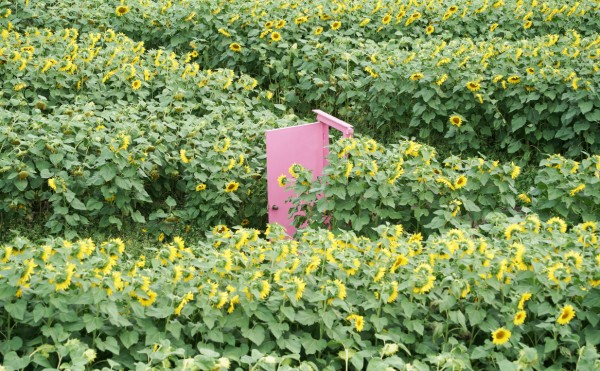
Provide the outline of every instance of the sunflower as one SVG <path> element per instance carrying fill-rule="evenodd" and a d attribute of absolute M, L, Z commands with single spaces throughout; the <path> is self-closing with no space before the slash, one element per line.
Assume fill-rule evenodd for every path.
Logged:
<path fill-rule="evenodd" d="M 278 183 L 280 187 L 285 187 L 287 184 L 288 180 L 286 176 L 286 175 L 281 174 L 277 179 Z"/>
<path fill-rule="evenodd" d="M 565 221 L 558 217 L 553 217 L 546 222 L 547 228 L 548 231 L 551 232 L 555 230 L 557 230 L 561 233 L 566 233 L 567 229 L 567 225 Z M 554 225 L 558 225 L 555 228 Z"/>
<path fill-rule="evenodd" d="M 521 81 L 521 77 L 517 75 L 513 75 L 509 77 L 508 76 L 507 81 L 512 84 L 516 84 L 520 82 Z"/>
<path fill-rule="evenodd" d="M 518 305 L 518 309 L 523 310 L 526 302 L 531 299 L 532 295 L 532 294 L 528 292 L 524 292 L 526 293 L 523 293 L 519 301 Z"/>
<path fill-rule="evenodd" d="M 417 73 L 413 73 L 410 77 L 410 80 L 415 81 L 417 81 L 423 78 L 425 76 L 422 73 L 418 72 Z"/>
<path fill-rule="evenodd" d="M 572 259 L 572 263 L 574 264 L 576 269 L 581 269 L 583 264 L 583 256 L 578 252 L 572 250 L 564 254 L 564 259 L 565 261 L 569 261 L 569 259 Z"/>
<path fill-rule="evenodd" d="M 522 193 L 517 196 L 519 200 L 520 200 L 524 203 L 527 204 L 531 203 L 531 199 L 526 193 Z"/>
<path fill-rule="evenodd" d="M 185 164 L 189 163 L 191 160 L 191 159 L 187 157 L 185 149 L 181 149 L 180 152 L 180 157 L 181 161 Z"/>
<path fill-rule="evenodd" d="M 453 13 L 455 13 L 458 9 L 459 8 L 455 5 L 453 5 L 448 8 L 448 12 Z"/>
<path fill-rule="evenodd" d="M 434 26 L 430 25 L 426 28 L 426 34 L 431 35 L 434 31 L 435 30 Z"/>
<path fill-rule="evenodd" d="M 225 188 L 225 192 L 232 193 L 230 192 L 235 192 L 239 187 L 239 183 L 235 182 L 236 181 L 232 181 L 228 183 Z"/>
<path fill-rule="evenodd" d="M 306 16 L 299 16 L 301 17 L 297 17 L 294 21 L 296 25 L 300 25 L 300 24 L 308 22 L 308 17 Z"/>
<path fill-rule="evenodd" d="M 359 27 L 365 27 L 371 20 L 370 18 L 366 18 L 364 19 L 360 22 Z"/>
<path fill-rule="evenodd" d="M 277 29 L 281 29 L 282 28 L 286 25 L 286 21 L 284 20 L 279 20 L 275 26 Z"/>
<path fill-rule="evenodd" d="M 314 32 L 315 35 L 320 35 L 323 31 L 323 27 L 320 27 L 320 26 L 316 28 Z"/>
<path fill-rule="evenodd" d="M 241 50 L 241 45 L 239 43 L 233 42 L 235 43 L 231 43 L 229 47 L 234 52 L 240 52 Z"/>
<path fill-rule="evenodd" d="M 433 274 L 433 268 L 428 264 L 421 264 L 415 268 L 413 272 L 417 274 L 423 270 L 427 272 L 426 281 L 421 287 L 416 286 L 413 288 L 413 292 L 419 294 L 424 294 L 430 291 L 434 287 L 434 283 L 436 278 Z"/>
<path fill-rule="evenodd" d="M 408 264 L 409 261 L 407 257 L 402 254 L 399 254 L 395 261 L 390 269 L 390 273 L 395 273 L 395 272 L 398 268 L 407 264 Z"/>
<path fill-rule="evenodd" d="M 131 86 L 133 90 L 137 90 L 141 87 L 141 83 L 142 84 L 140 80 L 134 80 L 131 85 Z"/>
<path fill-rule="evenodd" d="M 281 36 L 279 32 L 273 32 L 271 35 L 271 39 L 275 42 L 277 42 L 281 40 Z"/>
<path fill-rule="evenodd" d="M 57 191 L 57 187 L 56 180 L 55 178 L 49 178 L 47 182 L 48 186 L 54 191 L 56 192 Z"/>
<path fill-rule="evenodd" d="M 361 332 L 363 330 L 364 324 L 364 317 L 356 314 L 349 314 L 346 319 L 349 321 L 354 323 L 355 329 L 357 332 Z"/>
<path fill-rule="evenodd" d="M 334 21 L 331 25 L 331 29 L 333 30 L 337 30 L 341 27 L 342 23 L 339 21 Z"/>
<path fill-rule="evenodd" d="M 490 26 L 489 31 L 492 32 L 498 27 L 498 23 L 494 23 Z"/>
<path fill-rule="evenodd" d="M 461 126 L 463 121 L 461 117 L 457 115 L 454 115 L 450 117 L 449 120 L 451 124 L 457 127 L 459 127 Z"/>
<path fill-rule="evenodd" d="M 521 167 L 516 165 L 513 163 L 511 163 L 511 171 L 510 175 L 512 179 L 516 179 L 520 174 L 521 172 Z"/>
<path fill-rule="evenodd" d="M 198 192 L 206 190 L 207 187 L 206 184 L 202 183 L 199 183 L 195 188 L 196 191 Z"/>
<path fill-rule="evenodd" d="M 474 81 L 471 81 L 467 83 L 466 86 L 470 91 L 474 92 L 479 90 L 481 86 L 480 85 L 478 82 Z"/>
<path fill-rule="evenodd" d="M 586 184 L 580 184 L 574 188 L 570 190 L 570 194 L 572 197 L 576 195 L 578 193 L 584 190 L 586 186 L 584 185 Z"/>
<path fill-rule="evenodd" d="M 250 224 L 250 223 L 249 219 L 246 218 L 242 220 L 240 224 L 242 226 L 246 226 Z"/>
<path fill-rule="evenodd" d="M 288 171 L 294 178 L 298 178 L 299 177 L 299 173 L 298 172 L 303 170 L 303 169 L 302 165 L 295 163 L 293 164 L 292 164 L 288 170 Z"/>
<path fill-rule="evenodd" d="M 468 181 L 466 176 L 462 175 L 455 181 L 454 186 L 455 189 L 459 189 L 465 186 L 466 186 Z"/>
<path fill-rule="evenodd" d="M 521 310 L 517 312 L 514 317 L 513 323 L 518 326 L 523 324 L 526 318 L 526 311 L 522 310 Z"/>
<path fill-rule="evenodd" d="M 497 345 L 501 345 L 509 341 L 509 340 L 511 336 L 512 335 L 510 331 L 504 328 L 499 328 L 492 333 L 492 340 L 493 344 Z"/>
<path fill-rule="evenodd" d="M 130 11 L 129 7 L 124 5 L 121 5 L 116 8 L 116 12 L 117 16 L 122 16 L 129 12 Z"/>
<path fill-rule="evenodd" d="M 522 26 L 526 29 L 527 29 L 531 28 L 533 24 L 532 21 L 528 20 L 530 21 L 525 22 L 524 26 Z"/>
<path fill-rule="evenodd" d="M 389 14 L 387 14 L 383 17 L 382 22 L 385 25 L 389 24 L 392 18 L 393 17 Z"/>
<path fill-rule="evenodd" d="M 529 74 L 533 74 L 535 73 L 535 69 L 531 67 L 528 67 L 526 70 L 527 73 Z"/>
<path fill-rule="evenodd" d="M 562 308 L 562 309 L 560 314 L 556 321 L 557 323 L 561 325 L 565 325 L 569 323 L 574 318 L 576 313 L 572 305 L 567 305 Z"/>
<path fill-rule="evenodd" d="M 551 266 L 548 270 L 547 277 L 548 279 L 558 285 L 561 281 L 567 283 L 571 281 L 570 272 L 571 274 L 570 268 L 566 267 L 562 262 L 557 262 Z"/>

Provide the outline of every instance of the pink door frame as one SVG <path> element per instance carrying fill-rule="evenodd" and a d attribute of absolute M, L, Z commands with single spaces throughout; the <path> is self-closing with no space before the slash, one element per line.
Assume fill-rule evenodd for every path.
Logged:
<path fill-rule="evenodd" d="M 278 183 L 278 176 L 285 175 L 291 177 L 288 170 L 292 164 L 296 163 L 312 171 L 314 177 L 322 175 L 323 168 L 327 165 L 329 152 L 329 127 L 339 130 L 345 138 L 352 137 L 355 128 L 345 122 L 320 110 L 313 110 L 317 116 L 317 123 L 301 125 L 266 131 L 267 173 L 267 186 L 269 223 L 277 223 L 284 226 L 288 235 L 292 236 L 296 230 L 292 225 L 293 219 L 289 217 L 289 211 L 292 203 L 285 201 L 293 196 L 293 192 L 280 187 Z"/>

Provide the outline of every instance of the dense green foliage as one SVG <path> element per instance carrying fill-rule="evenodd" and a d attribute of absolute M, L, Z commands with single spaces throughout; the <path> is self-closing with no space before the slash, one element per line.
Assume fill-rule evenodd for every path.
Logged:
<path fill-rule="evenodd" d="M 179 238 L 134 260 L 127 257 L 125 244 L 117 238 L 97 245 L 91 240 L 69 241 L 51 238 L 42 246 L 18 238 L 1 251 L 0 302 L 6 311 L 0 316 L 0 327 L 8 330 L 0 344 L 6 368 L 21 368 L 34 364 L 45 367 L 70 366 L 82 369 L 87 362 L 97 368 L 182 368 L 184 363 L 211 370 L 221 356 L 243 368 L 286 369 L 303 365 L 305 369 L 339 370 L 349 364 L 356 369 L 380 370 L 386 367 L 404 368 L 408 363 L 421 370 L 429 366 L 455 369 L 576 368 L 588 368 L 599 358 L 593 347 L 600 343 L 599 319 L 600 299 L 596 287 L 600 282 L 597 224 L 586 223 L 570 228 L 558 218 L 542 223 L 535 215 L 510 220 L 498 213 L 484 231 L 466 228 L 454 229 L 423 242 L 420 234 L 407 234 L 400 225 L 379 227 L 373 240 L 346 232 L 337 237 L 325 230 L 305 230 L 298 242 L 284 239 L 280 230 L 268 230 L 263 240 L 257 230 L 241 229 L 233 231 L 219 225 L 203 242 L 188 244 Z M 503 338 L 490 334 L 500 329 L 511 332 Z M 542 242 L 551 240 L 551 250 Z"/>

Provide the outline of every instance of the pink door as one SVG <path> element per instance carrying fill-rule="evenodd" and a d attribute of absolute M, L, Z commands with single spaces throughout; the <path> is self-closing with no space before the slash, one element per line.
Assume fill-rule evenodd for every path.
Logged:
<path fill-rule="evenodd" d="M 353 135 L 353 127 L 342 121 L 319 110 L 315 110 L 318 122 L 299 126 L 266 131 L 267 171 L 267 182 L 269 218 L 269 223 L 277 223 L 283 225 L 290 236 L 294 234 L 296 230 L 292 225 L 292 218 L 288 217 L 291 204 L 285 200 L 293 196 L 293 192 L 279 186 L 277 178 L 282 175 L 292 178 L 288 171 L 292 164 L 297 163 L 312 171 L 314 177 L 322 175 L 323 168 L 327 163 L 329 139 L 329 125 L 341 131 L 346 138 Z"/>

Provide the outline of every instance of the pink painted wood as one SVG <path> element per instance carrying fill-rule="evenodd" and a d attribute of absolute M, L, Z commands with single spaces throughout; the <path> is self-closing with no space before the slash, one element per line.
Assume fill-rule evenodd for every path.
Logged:
<path fill-rule="evenodd" d="M 292 164 L 297 163 L 312 171 L 314 177 L 320 176 L 327 162 L 329 141 L 329 126 L 342 132 L 344 137 L 351 137 L 354 130 L 352 126 L 320 110 L 313 110 L 318 115 L 316 123 L 266 131 L 267 168 L 267 183 L 269 223 L 277 223 L 284 226 L 289 236 L 293 235 L 296 230 L 292 225 L 292 218 L 288 217 L 291 203 L 285 201 L 293 196 L 293 192 L 279 186 L 277 178 L 282 175 L 291 176 L 288 171 Z"/>

